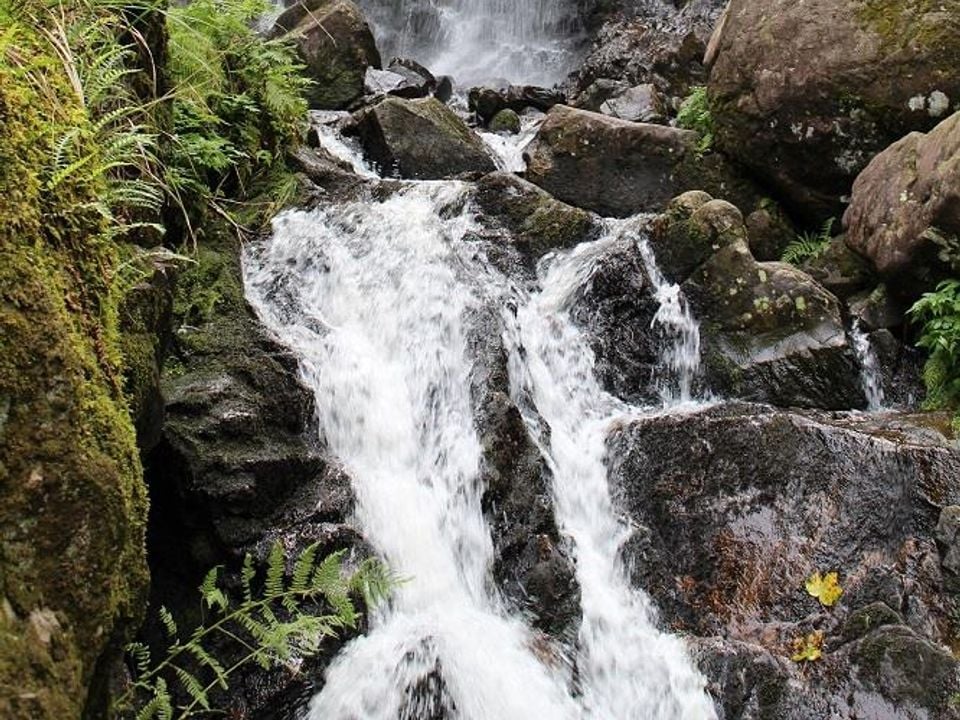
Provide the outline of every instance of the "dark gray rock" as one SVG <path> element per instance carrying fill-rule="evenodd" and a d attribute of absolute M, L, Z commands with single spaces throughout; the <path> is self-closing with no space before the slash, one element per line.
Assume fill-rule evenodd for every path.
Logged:
<path fill-rule="evenodd" d="M 314 82 L 306 91 L 311 108 L 335 110 L 347 108 L 363 94 L 366 71 L 369 67 L 380 68 L 381 60 L 373 35 L 359 7 L 350 0 L 306 0 L 290 7 L 279 17 L 272 32 L 274 36 L 288 35 L 295 44 L 306 68 L 306 73 Z"/>
<path fill-rule="evenodd" d="M 960 506 L 951 505 L 946 507 L 941 511 L 936 528 L 936 539 L 940 549 L 941 565 L 943 569 L 945 586 L 953 592 L 960 592 Z"/>
<path fill-rule="evenodd" d="M 761 201 L 760 207 L 748 214 L 745 220 L 751 252 L 756 259 L 762 261 L 773 261 L 780 260 L 786 247 L 797 238 L 797 231 L 789 219 L 776 204 L 771 201 Z"/>
<path fill-rule="evenodd" d="M 488 306 L 474 315 L 469 342 L 472 356 L 476 357 L 471 380 L 471 392 L 483 455 L 482 475 L 486 489 L 482 501 L 485 514 L 490 525 L 496 553 L 494 576 L 509 601 L 519 610 L 531 615 L 537 628 L 556 637 L 572 636 L 579 619 L 579 590 L 572 561 L 563 551 L 553 512 L 549 469 L 529 435 L 519 410 L 510 398 L 506 351 L 502 338 L 502 324 L 494 308 Z"/>
<path fill-rule="evenodd" d="M 502 88 L 486 87 L 472 87 L 468 94 L 469 109 L 475 111 L 482 122 L 489 123 L 496 114 L 502 110 L 509 109 L 519 113 L 529 108 L 546 112 L 556 105 L 565 102 L 565 96 L 557 90 L 533 86 L 524 86 L 508 85 Z"/>
<path fill-rule="evenodd" d="M 393 97 L 388 97 L 372 107 L 358 113 L 355 131 L 368 159 L 381 167 L 385 175 L 395 173 L 398 177 L 418 179 L 442 179 L 473 172 L 490 172 L 495 170 L 495 164 L 479 137 L 468 128 L 456 114 L 436 98 L 409 100 Z"/>
<path fill-rule="evenodd" d="M 957 663 L 942 645 L 952 639 L 948 616 L 951 600 L 942 593 L 939 559 L 933 537 L 940 508 L 960 499 L 960 450 L 938 432 L 914 424 L 910 417 L 880 420 L 865 417 L 779 411 L 767 407 L 734 404 L 635 421 L 615 431 L 609 441 L 611 480 L 621 504 L 638 528 L 624 551 L 635 584 L 651 595 L 666 625 L 696 636 L 695 652 L 726 717 L 805 720 L 812 717 L 954 718 L 957 714 L 949 699 L 957 688 Z M 806 593 L 804 583 L 811 573 L 838 570 L 844 592 L 836 606 L 826 609 Z M 792 642 L 815 629 L 824 632 L 823 659 L 802 666 L 790 660 Z"/>

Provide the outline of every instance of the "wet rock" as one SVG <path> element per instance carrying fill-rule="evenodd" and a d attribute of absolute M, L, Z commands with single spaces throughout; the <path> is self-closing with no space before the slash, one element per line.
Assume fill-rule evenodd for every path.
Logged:
<path fill-rule="evenodd" d="M 747 166 L 777 190 L 793 211 L 815 222 L 840 213 L 842 198 L 848 194 L 853 180 L 875 154 L 911 130 L 928 130 L 947 114 L 960 95 L 960 78 L 954 70 L 960 57 L 960 8 L 956 0 L 934 5 L 912 2 L 867 3 L 860 0 L 818 0 L 803 5 L 785 0 L 759 4 L 746 0 L 732 0 L 715 43 L 715 60 L 710 73 L 709 92 L 719 148 Z M 903 78 L 903 82 L 889 83 L 891 77 Z"/>
<path fill-rule="evenodd" d="M 510 173 L 498 172 L 486 175 L 476 184 L 476 203 L 481 211 L 480 222 L 489 228 L 490 236 L 517 249 L 525 257 L 527 266 L 532 270 L 537 260 L 551 250 L 567 248 L 595 237 L 600 229 L 589 213 L 556 200 L 540 188 Z"/>
<path fill-rule="evenodd" d="M 272 544 L 279 540 L 291 558 L 315 541 L 323 554 L 346 548 L 355 556 L 367 553 L 362 538 L 346 523 L 355 503 L 348 477 L 325 453 L 316 427 L 312 396 L 297 380 L 297 361 L 268 335 L 244 300 L 237 244 L 228 236 L 209 235 L 198 252 L 197 263 L 179 278 L 174 310 L 177 327 L 172 354 L 162 377 L 167 410 L 162 439 L 145 461 L 151 492 L 149 538 L 153 607 L 167 606 L 184 624 L 198 620 L 196 588 L 209 568 L 224 564 L 227 587 L 234 586 L 241 559 L 248 551 L 258 563 L 264 561 Z M 312 683 L 309 663 L 297 678 L 286 672 L 242 671 L 218 706 L 254 712 L 270 704 L 272 698 L 300 695 Z M 148 641 L 161 645 L 163 635 L 153 614 L 142 633 Z M 330 656 L 320 655 L 313 663 L 327 662 Z"/>
<path fill-rule="evenodd" d="M 442 102 L 446 103 L 453 97 L 453 79 L 449 75 L 439 76 L 434 94 L 435 97 Z"/>
<path fill-rule="evenodd" d="M 614 244 L 597 259 L 588 281 L 570 311 L 572 319 L 588 335 L 595 360 L 594 372 L 601 385 L 615 396 L 640 404 L 656 401 L 657 394 L 652 382 L 659 362 L 659 350 L 665 339 L 661 330 L 653 321 L 659 305 L 653 296 L 653 286 L 635 242 L 625 239 Z"/>
<path fill-rule="evenodd" d="M 866 417 L 775 410 L 768 407 L 728 404 L 687 413 L 647 418 L 623 425 L 609 439 L 611 482 L 637 530 L 624 551 L 635 584 L 651 594 L 665 625 L 698 637 L 695 653 L 727 717 L 771 718 L 956 717 L 948 699 L 956 689 L 957 663 L 941 645 L 949 640 L 949 598 L 942 594 L 939 562 L 933 536 L 940 508 L 960 498 L 960 451 L 940 434 L 912 424 L 909 418 L 877 421 Z M 838 570 L 844 592 L 836 606 L 826 610 L 805 592 L 804 582 L 813 571 Z M 792 641 L 816 629 L 824 632 L 824 657 L 803 667 L 789 660 Z"/>
<path fill-rule="evenodd" d="M 847 243 L 854 251 L 865 257 L 895 291 L 911 298 L 934 287 L 937 282 L 960 272 L 960 133 L 960 113 L 956 113 L 925 134 L 911 133 L 877 155 L 856 179 L 849 207 L 844 215 Z M 956 94 L 960 98 L 960 82 Z"/>
<path fill-rule="evenodd" d="M 564 95 L 556 90 L 534 86 L 521 86 L 509 85 L 503 88 L 481 87 L 475 87 L 470 90 L 468 96 L 469 108 L 474 111 L 484 123 L 489 123 L 496 114 L 504 109 L 509 109 L 519 113 L 529 108 L 546 112 L 556 105 L 563 103 L 565 99 Z"/>
<path fill-rule="evenodd" d="M 474 315 L 469 343 L 472 355 L 476 358 L 471 379 L 471 392 L 483 455 L 482 475 L 486 489 L 482 500 L 485 514 L 490 525 L 496 553 L 494 576 L 509 601 L 518 609 L 533 616 L 535 627 L 558 638 L 570 636 L 579 618 L 579 590 L 572 561 L 560 548 L 561 544 L 553 513 L 549 469 L 529 435 L 519 410 L 510 397 L 506 349 L 503 343 L 502 324 L 495 309 L 489 306 Z"/>
<path fill-rule="evenodd" d="M 520 132 L 521 128 L 520 118 L 516 111 L 506 108 L 498 112 L 491 120 L 488 127 L 492 132 L 504 132 L 512 134 L 516 134 Z"/>
<path fill-rule="evenodd" d="M 400 58 L 393 58 L 385 71 L 368 66 L 365 77 L 365 90 L 369 95 L 378 96 L 387 94 L 409 99 L 426 97 L 432 94 L 437 86 L 437 80 L 426 68 L 412 60 Z"/>
<path fill-rule="evenodd" d="M 600 105 L 599 112 L 614 117 L 635 122 L 654 123 L 665 123 L 667 116 L 667 109 L 666 100 L 654 85 L 647 83 L 630 88 L 622 93 L 608 99 Z"/>
<path fill-rule="evenodd" d="M 879 329 L 869 333 L 867 337 L 876 358 L 883 390 L 885 406 L 914 410 L 918 409 L 926 394 L 925 386 L 923 380 L 924 353 L 918 349 L 906 338 L 887 329 Z"/>
<path fill-rule="evenodd" d="M 311 108 L 334 110 L 347 108 L 363 94 L 367 68 L 380 68 L 381 60 L 373 35 L 359 7 L 351 0 L 306 0 L 290 7 L 277 19 L 272 36 L 289 36 L 295 43 L 306 68 L 306 73 L 314 82 L 306 91 Z"/>
<path fill-rule="evenodd" d="M 906 310 L 904 303 L 890 293 L 884 284 L 879 284 L 870 291 L 859 293 L 848 300 L 848 311 L 851 317 L 855 318 L 863 329 L 869 332 L 882 329 L 894 329 L 903 326 L 906 318 L 905 314 Z"/>
<path fill-rule="evenodd" d="M 960 592 L 960 506 L 951 505 L 946 507 L 941 511 L 936 528 L 936 538 L 940 551 L 941 565 L 943 570 L 945 587 L 952 592 Z"/>
<path fill-rule="evenodd" d="M 761 201 L 761 206 L 747 215 L 745 221 L 751 253 L 759 261 L 771 261 L 780 260 L 786 247 L 797 237 L 796 229 L 780 208 L 772 201 Z"/>
<path fill-rule="evenodd" d="M 608 216 L 625 216 L 662 209 L 671 197 L 686 190 L 699 189 L 730 200 L 739 206 L 753 207 L 758 199 L 750 183 L 742 180 L 722 157 L 715 154 L 704 156 L 695 151 L 699 136 L 693 131 L 650 124 L 636 123 L 559 105 L 551 110 L 525 154 L 528 158 L 527 178 L 563 201 Z"/>
<path fill-rule="evenodd" d="M 388 97 L 376 105 L 359 112 L 355 129 L 368 159 L 383 168 L 385 174 L 395 173 L 399 177 L 417 179 L 441 179 L 472 172 L 492 172 L 496 167 L 480 138 L 471 131 L 456 114 L 436 98 L 410 100 Z"/>

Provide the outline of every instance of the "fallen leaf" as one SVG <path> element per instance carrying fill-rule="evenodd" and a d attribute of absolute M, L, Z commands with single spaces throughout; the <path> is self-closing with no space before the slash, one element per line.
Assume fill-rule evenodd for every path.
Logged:
<path fill-rule="evenodd" d="M 830 572 L 822 576 L 820 572 L 816 572 L 807 579 L 805 586 L 808 593 L 815 598 L 825 607 L 831 607 L 836 603 L 843 593 L 843 590 L 839 584 L 837 572 Z"/>

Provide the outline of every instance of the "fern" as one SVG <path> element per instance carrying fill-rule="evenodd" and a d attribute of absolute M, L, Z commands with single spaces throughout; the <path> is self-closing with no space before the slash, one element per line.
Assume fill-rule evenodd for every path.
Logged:
<path fill-rule="evenodd" d="M 138 642 L 128 647 L 128 657 L 135 677 L 131 686 L 113 705 L 118 713 L 146 720 L 174 717 L 174 695 L 178 693 L 187 700 L 175 708 L 177 720 L 184 720 L 212 708 L 211 691 L 228 688 L 231 675 L 250 662 L 266 669 L 278 666 L 294 666 L 298 660 L 319 652 L 325 639 L 357 626 L 360 616 L 351 599 L 351 592 L 360 592 L 362 588 L 376 587 L 383 593 L 368 599 L 369 607 L 383 599 L 396 582 L 391 573 L 376 559 L 365 560 L 351 575 L 344 574 L 342 550 L 318 561 L 316 543 L 308 547 L 295 559 L 289 581 L 285 572 L 286 560 L 281 544 L 275 543 L 269 552 L 259 594 L 254 590 L 258 574 L 250 555 L 245 556 L 241 569 L 243 601 L 232 606 L 220 584 L 220 567 L 209 570 L 199 588 L 201 599 L 214 616 L 193 631 L 187 643 L 175 640 L 177 628 L 174 619 L 164 607 L 159 610 L 161 623 L 173 640 L 163 660 L 151 667 L 149 650 Z M 209 650 L 215 641 L 241 648 L 240 658 L 227 666 Z M 318 607 L 328 607 L 327 613 L 315 612 Z"/>
<path fill-rule="evenodd" d="M 714 140 L 714 123 L 709 104 L 706 86 L 695 86 L 680 106 L 677 116 L 677 123 L 680 127 L 696 131 L 701 135 L 697 147 L 698 154 L 703 154 L 711 150 Z"/>
<path fill-rule="evenodd" d="M 836 220 L 832 217 L 826 220 L 818 232 L 810 232 L 799 235 L 785 247 L 781 260 L 792 264 L 798 265 L 805 261 L 815 259 L 824 253 L 832 241 L 832 231 Z"/>
<path fill-rule="evenodd" d="M 925 404 L 928 408 L 951 408 L 960 410 L 960 279 L 951 279 L 939 283 L 934 291 L 926 293 L 908 310 L 909 318 L 921 326 L 921 333 L 916 345 L 927 350 L 929 354 L 924 369 L 924 381 L 927 388 L 927 398 Z M 960 423 L 959 413 L 955 423 Z"/>

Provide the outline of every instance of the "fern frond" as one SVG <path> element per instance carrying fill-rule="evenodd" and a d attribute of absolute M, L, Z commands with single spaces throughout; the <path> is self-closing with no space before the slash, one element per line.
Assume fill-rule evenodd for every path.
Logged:
<path fill-rule="evenodd" d="M 174 666 L 173 670 L 182 687 L 194 702 L 200 705 L 206 710 L 210 709 L 209 698 L 202 683 L 191 673 L 183 668 L 178 666 Z"/>
<path fill-rule="evenodd" d="M 265 585 L 265 594 L 269 597 L 271 596 L 275 597 L 281 595 L 284 591 L 284 563 L 285 561 L 283 548 L 278 540 L 272 546 L 268 558 L 268 564 Z"/>
<path fill-rule="evenodd" d="M 161 606 L 159 610 L 160 619 L 165 632 L 170 639 L 176 639 L 178 635 L 178 627 L 173 616 L 165 606 Z"/>

